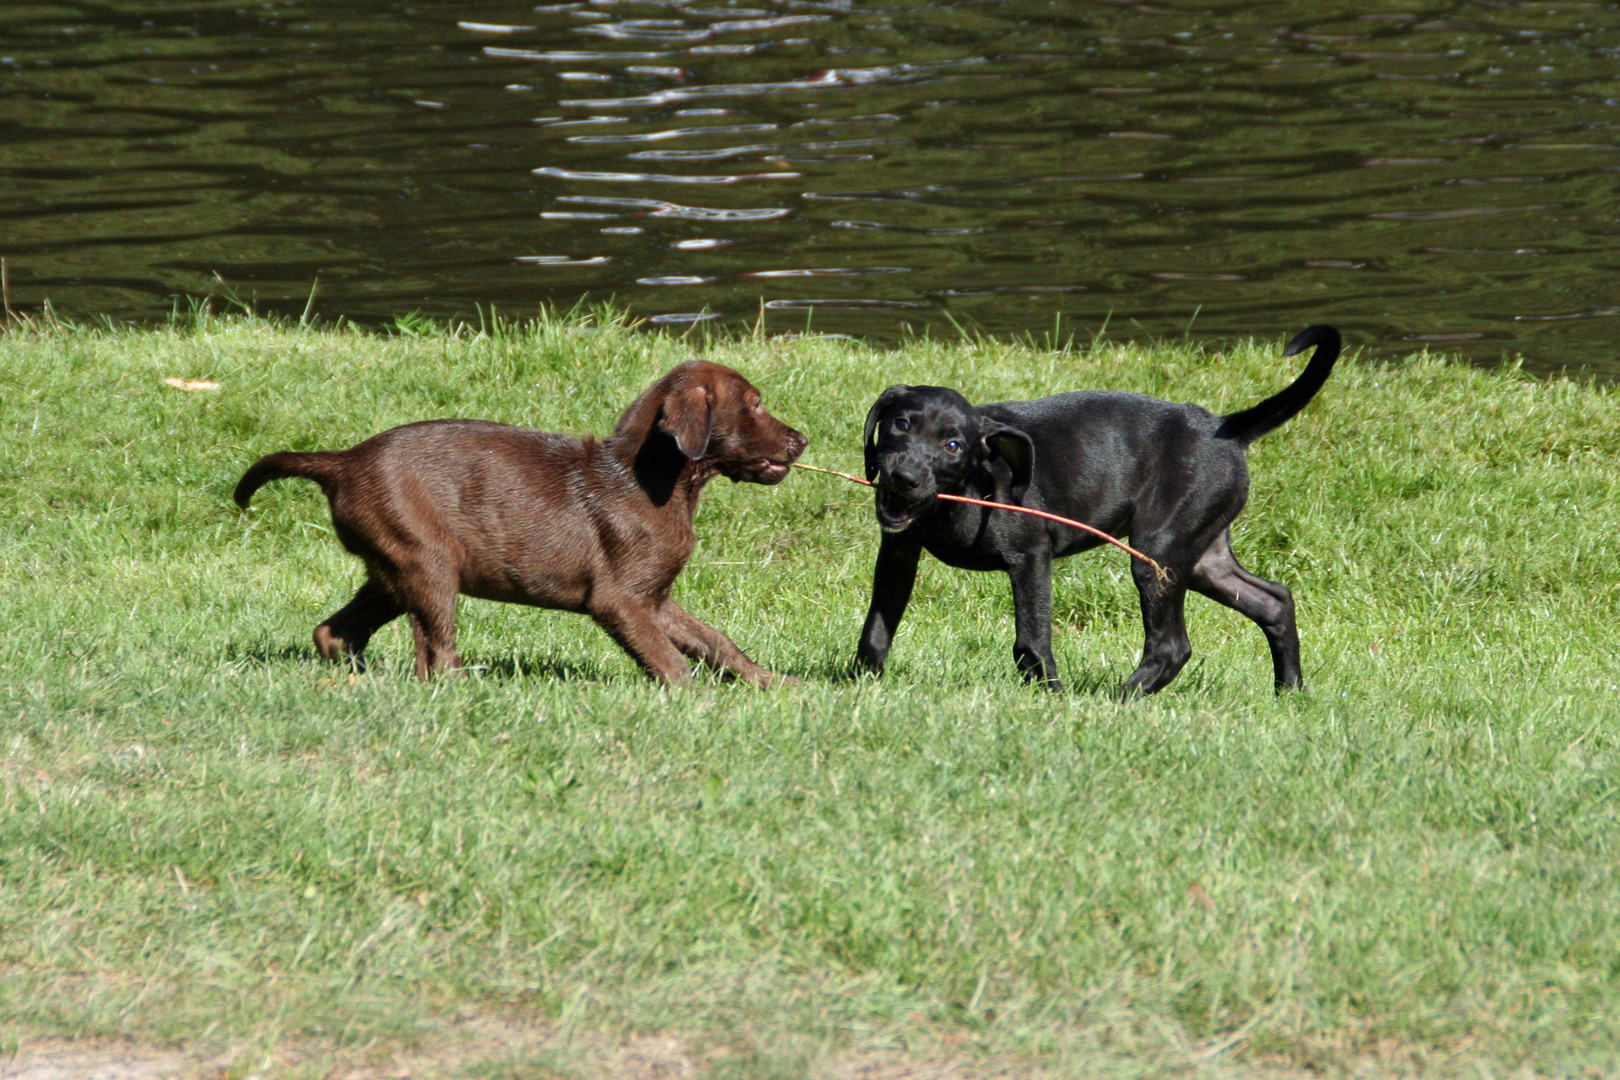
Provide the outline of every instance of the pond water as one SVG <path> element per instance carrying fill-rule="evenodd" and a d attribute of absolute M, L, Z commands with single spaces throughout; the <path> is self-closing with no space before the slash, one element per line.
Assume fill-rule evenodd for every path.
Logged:
<path fill-rule="evenodd" d="M 232 292 L 266 310 L 300 314 L 318 277 L 315 312 L 370 322 L 414 311 L 439 317 L 614 297 L 640 315 L 674 327 L 731 321 L 887 338 L 972 325 L 990 333 L 1226 338 L 1253 334 L 1278 339 L 1312 321 L 1330 321 L 1381 356 L 1432 344 L 1487 364 L 1521 353 L 1530 368 L 1620 375 L 1620 4 L 1504 0 L 1224 3 L 621 0 L 544 4 L 465 0 L 110 0 L 48 3 L 8 0 L 0 9 L 0 254 L 8 259 L 14 303 L 129 321 L 164 317 L 179 298 Z"/>

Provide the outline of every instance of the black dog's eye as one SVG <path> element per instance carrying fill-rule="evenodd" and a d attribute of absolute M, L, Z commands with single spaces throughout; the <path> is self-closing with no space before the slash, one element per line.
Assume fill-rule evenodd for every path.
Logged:
<path fill-rule="evenodd" d="M 950 440 L 945 444 L 945 448 L 953 454 L 961 452 L 962 448 L 962 443 L 958 440 Z"/>
<path fill-rule="evenodd" d="M 893 421 L 893 428 L 898 431 L 908 431 L 910 427 L 910 423 L 908 419 L 900 416 Z"/>

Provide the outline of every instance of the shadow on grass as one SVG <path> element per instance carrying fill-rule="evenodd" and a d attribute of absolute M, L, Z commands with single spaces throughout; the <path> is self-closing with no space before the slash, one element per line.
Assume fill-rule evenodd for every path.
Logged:
<path fill-rule="evenodd" d="M 592 684 L 613 680 L 616 676 L 593 664 L 583 665 L 550 657 L 508 655 L 489 659 L 465 658 L 464 664 L 469 673 L 502 680 L 547 679 L 564 682 Z"/>
<path fill-rule="evenodd" d="M 641 673 L 610 669 L 592 661 L 578 662 L 553 656 L 509 654 L 487 657 L 463 656 L 463 674 L 505 682 L 541 680 L 578 685 L 651 682 Z M 413 655 L 408 649 L 397 658 L 375 649 L 349 664 L 327 664 L 310 645 L 273 645 L 263 642 L 250 644 L 229 643 L 224 651 L 225 662 L 259 668 L 294 665 L 383 674 L 397 665 L 408 673 Z M 839 659 L 775 669 L 776 673 L 800 678 L 808 683 L 854 688 L 863 686 L 902 689 L 923 686 L 904 663 L 884 675 L 873 674 L 847 660 Z M 1099 668 L 1065 673 L 1063 695 L 1120 699 L 1118 674 Z M 1003 688 L 1022 686 L 1034 693 L 1045 693 L 1044 689 L 999 671 L 985 671 L 977 678 L 951 679 L 944 686 L 928 681 L 942 691 L 966 689 L 975 686 Z M 729 682 L 701 665 L 692 665 L 696 683 Z M 1205 690 L 1202 672 L 1194 667 L 1189 684 Z"/>
<path fill-rule="evenodd" d="M 909 658 L 880 674 L 871 672 L 847 660 L 824 661 L 781 671 L 812 681 L 848 688 L 885 687 L 891 690 L 932 688 L 941 693 L 975 690 L 1023 691 L 1036 696 L 1050 696 L 1055 700 L 1065 697 L 1092 697 L 1121 701 L 1121 678 L 1116 670 L 1100 667 L 1058 672 L 1064 689 L 1054 694 L 1042 683 L 1024 679 L 1008 666 L 988 664 L 981 669 L 955 665 L 947 671 L 930 671 L 927 664 Z"/>
<path fill-rule="evenodd" d="M 1104 668 L 1092 668 L 1081 671 L 1071 671 L 1064 676 L 1066 693 L 1072 696 L 1091 696 L 1119 701 L 1122 697 L 1121 688 L 1122 682 L 1117 672 Z"/>
<path fill-rule="evenodd" d="M 527 679 L 547 679 L 571 683 L 594 684 L 622 678 L 621 673 L 610 672 L 594 664 L 579 664 L 551 657 L 505 655 L 491 658 L 464 657 L 462 670 L 465 674 L 505 681 L 519 681 Z M 372 650 L 348 663 L 332 664 L 325 661 L 308 645 L 275 646 L 265 643 L 244 644 L 231 642 L 224 649 L 224 658 L 227 663 L 263 668 L 291 665 L 307 665 L 336 670 L 346 669 L 364 672 L 369 669 L 383 671 L 392 667 L 395 659 L 408 668 L 414 655 L 408 652 L 397 658 Z"/>
<path fill-rule="evenodd" d="M 295 645 L 273 646 L 263 642 L 246 645 L 230 641 L 224 649 L 224 658 L 227 662 L 262 667 L 284 664 L 290 662 L 307 663 L 320 660 L 313 647 L 308 645 Z"/>

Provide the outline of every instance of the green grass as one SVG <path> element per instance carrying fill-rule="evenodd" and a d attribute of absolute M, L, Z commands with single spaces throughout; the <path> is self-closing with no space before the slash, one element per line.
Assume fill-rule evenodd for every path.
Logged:
<path fill-rule="evenodd" d="M 471 1013 L 568 1033 L 675 1033 L 716 1076 L 807 1076 L 872 1056 L 910 1062 L 963 1054 L 983 1067 L 1069 1076 L 1411 1071 L 1426 1075 L 1599 1074 L 1620 1067 L 1620 677 L 1615 509 L 1620 503 L 1620 400 L 1599 386 L 1467 368 L 1428 355 L 1384 367 L 1344 361 L 1314 405 L 1252 451 L 1252 499 L 1234 534 L 1241 560 L 1296 589 L 1309 693 L 1276 700 L 1261 632 L 1225 608 L 1189 600 L 1194 662 L 1160 697 L 1122 706 L 1106 694 L 1135 666 L 1141 627 L 1123 556 L 1110 549 L 1067 560 L 1056 575 L 1055 638 L 1067 696 L 1028 690 L 1015 679 L 1007 582 L 927 563 L 884 680 L 847 681 L 877 537 L 867 495 L 835 479 L 799 473 L 777 488 L 716 483 L 699 514 L 699 546 L 676 595 L 768 667 L 802 675 L 805 686 L 764 692 L 707 681 L 677 694 L 655 688 L 586 618 L 471 600 L 460 606 L 461 653 L 478 673 L 418 683 L 403 625 L 378 634 L 371 671 L 358 679 L 316 661 L 308 633 L 359 581 L 313 484 L 274 484 L 242 515 L 228 497 L 245 465 L 271 449 L 341 448 L 397 422 L 459 414 L 572 432 L 604 432 L 633 395 L 671 364 L 702 352 L 752 377 L 774 412 L 811 436 L 806 462 L 855 471 L 866 405 L 890 382 L 951 384 L 981 402 L 1083 387 L 1133 389 L 1222 411 L 1251 404 L 1294 377 L 1277 339 L 1215 352 L 1177 343 L 1069 348 L 918 342 L 893 351 L 820 338 L 689 343 L 578 317 L 471 332 L 385 336 L 211 318 L 163 330 L 0 334 L 0 560 L 7 631 L 0 645 L 0 1028 L 23 1040 L 109 1034 L 159 1044 L 377 1049 L 431 1043 Z M 568 1056 L 475 1054 L 456 1066 L 475 1075 L 582 1075 Z M 221 390 L 184 395 L 165 376 L 217 379 Z"/>

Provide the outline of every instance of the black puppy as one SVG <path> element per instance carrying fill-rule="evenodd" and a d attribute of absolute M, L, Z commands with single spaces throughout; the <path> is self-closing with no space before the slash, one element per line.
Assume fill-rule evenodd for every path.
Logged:
<path fill-rule="evenodd" d="M 1278 689 L 1302 687 L 1294 605 L 1289 588 L 1248 573 L 1231 552 L 1229 529 L 1248 496 L 1247 446 L 1300 412 L 1325 382 L 1340 352 L 1341 336 L 1332 327 L 1317 324 L 1297 335 L 1284 350 L 1290 356 L 1317 347 L 1303 373 L 1290 387 L 1251 408 L 1220 418 L 1193 404 L 1176 405 L 1139 394 L 1089 391 L 974 407 L 955 389 L 897 385 L 883 392 L 868 414 L 864 434 L 866 476 L 879 484 L 875 512 L 883 533 L 875 570 L 872 601 L 859 644 L 858 664 L 881 672 L 913 588 L 921 550 L 958 569 L 1007 572 L 1012 582 L 1016 622 L 1015 659 L 1025 677 L 1061 689 L 1051 649 L 1051 560 L 1093 548 L 1103 542 L 1083 531 L 1022 514 L 936 500 L 935 494 L 962 494 L 1045 510 L 1124 537 L 1167 569 L 1169 581 L 1160 581 L 1151 567 L 1132 559 L 1146 634 L 1142 660 L 1123 687 L 1125 695 L 1153 693 L 1171 682 L 1192 655 L 1184 621 L 1184 598 L 1189 587 L 1253 619 L 1267 635 Z"/>

